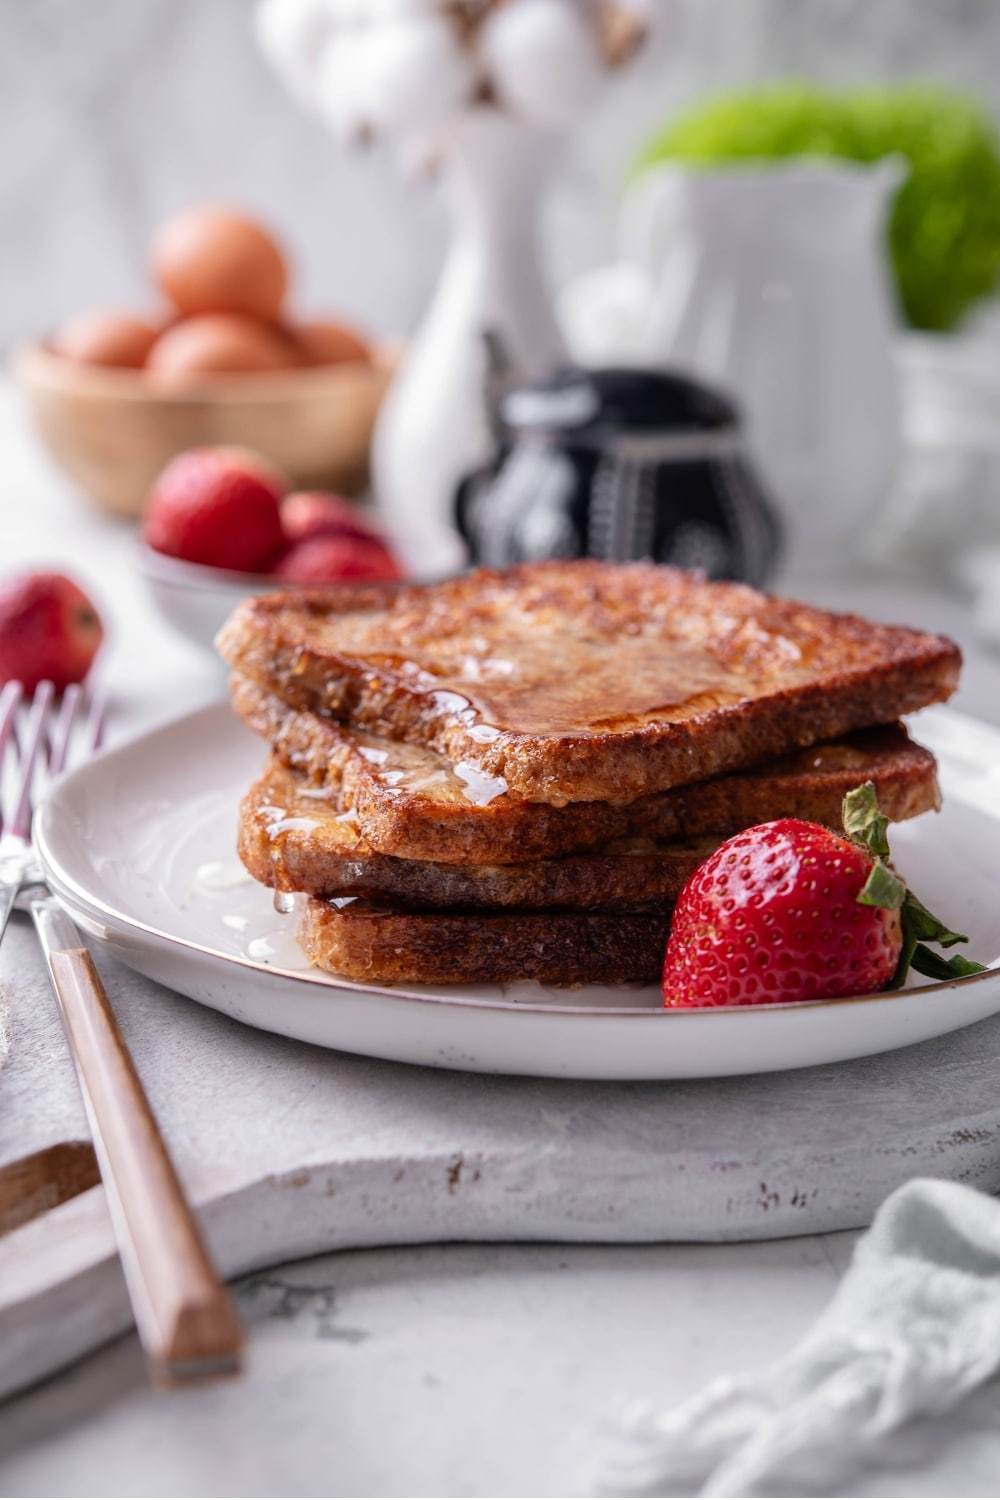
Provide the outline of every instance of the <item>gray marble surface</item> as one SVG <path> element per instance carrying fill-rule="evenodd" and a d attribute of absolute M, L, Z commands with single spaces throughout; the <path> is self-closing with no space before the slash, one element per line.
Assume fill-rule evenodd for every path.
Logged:
<path fill-rule="evenodd" d="M 669 1410 L 718 1376 L 754 1370 L 786 1354 L 824 1309 L 847 1265 L 856 1236 L 841 1234 L 747 1245 L 567 1246 L 456 1245 L 348 1252 L 243 1278 L 234 1289 L 253 1344 L 243 1379 L 162 1396 L 147 1389 L 138 1346 L 130 1337 L 0 1410 L 0 1494 L 15 1496 L 554 1496 L 602 1494 L 601 1478 L 627 1412 L 644 1401 Z M 969 1399 L 959 1416 L 915 1425 L 890 1467 L 862 1461 L 837 1489 L 811 1492 L 844 1496 L 996 1496 L 1000 1456 L 995 1380 Z"/>
<path fill-rule="evenodd" d="M 610 1268 L 608 1251 L 579 1246 L 464 1245 L 347 1253 L 244 1278 L 235 1289 L 252 1337 L 250 1365 L 242 1380 L 158 1397 L 145 1388 L 141 1357 L 132 1338 L 121 1342 L 56 1381 L 7 1404 L 0 1412 L 0 1493 L 8 1495 L 560 1495 L 592 1493 L 615 1415 L 650 1394 L 672 1403 L 726 1369 L 746 1369 L 782 1353 L 827 1302 L 848 1259 L 852 1235 L 748 1246 L 619 1247 Z"/>
<path fill-rule="evenodd" d="M 405 332 L 414 326 L 433 282 L 445 241 L 445 209 L 438 191 L 407 181 L 389 152 L 348 154 L 291 103 L 254 49 L 246 0 L 0 0 L 0 350 L 84 306 L 144 297 L 144 247 L 151 229 L 166 213 L 192 200 L 223 197 L 248 204 L 281 226 L 295 257 L 299 304 L 341 310 L 383 332 Z M 553 198 L 547 236 L 553 282 L 609 258 L 617 191 L 638 143 L 671 112 L 708 91 L 788 74 L 848 82 L 928 75 L 976 90 L 999 112 L 1000 7 L 988 0 L 657 0 L 670 13 L 661 49 L 617 87 L 572 142 Z"/>

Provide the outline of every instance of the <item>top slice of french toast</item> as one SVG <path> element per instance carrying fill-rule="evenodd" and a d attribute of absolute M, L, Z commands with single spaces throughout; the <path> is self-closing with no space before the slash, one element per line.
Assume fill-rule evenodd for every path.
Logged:
<path fill-rule="evenodd" d="M 574 801 L 628 802 L 641 795 L 700 780 L 899 716 L 950 696 L 957 684 L 961 655 L 950 640 L 904 627 L 885 626 L 654 564 L 609 564 L 586 560 L 528 564 L 502 571 L 479 570 L 435 585 L 284 592 L 248 599 L 234 612 L 218 637 L 217 647 L 228 664 L 296 708 L 309 708 L 348 725 L 437 750 L 451 761 L 475 766 L 515 797 L 559 806 Z"/>

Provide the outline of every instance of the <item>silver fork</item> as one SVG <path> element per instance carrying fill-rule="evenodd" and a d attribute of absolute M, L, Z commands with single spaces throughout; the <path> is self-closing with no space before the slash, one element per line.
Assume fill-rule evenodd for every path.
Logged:
<path fill-rule="evenodd" d="M 0 791 L 5 760 L 13 750 L 18 760 L 14 772 L 9 816 L 5 819 L 3 801 L 0 796 L 0 942 L 19 892 L 28 885 L 42 883 L 42 874 L 29 841 L 34 789 L 43 770 L 50 782 L 65 769 L 71 741 L 84 707 L 83 690 L 76 684 L 68 686 L 56 710 L 54 684 L 44 681 L 39 684 L 17 735 L 23 693 L 19 682 L 7 682 L 0 693 Z M 87 714 L 79 747 L 80 754 L 88 757 L 100 747 L 104 722 L 104 700 L 94 696 Z"/>
<path fill-rule="evenodd" d="M 58 702 L 51 683 L 40 683 L 30 704 L 25 703 L 19 685 L 8 683 L 0 692 L 0 792 L 4 785 L 5 760 L 11 789 L 6 822 L 0 796 L 0 940 L 14 904 L 30 913 L 42 947 L 84 1100 L 138 1330 L 155 1384 L 172 1384 L 237 1370 L 244 1338 L 226 1288 L 215 1272 L 92 960 L 72 922 L 49 891 L 30 842 L 31 808 L 40 786 L 62 771 L 74 750 L 90 755 L 100 744 L 104 714 L 101 700 L 86 701 L 81 688 L 69 687 Z"/>

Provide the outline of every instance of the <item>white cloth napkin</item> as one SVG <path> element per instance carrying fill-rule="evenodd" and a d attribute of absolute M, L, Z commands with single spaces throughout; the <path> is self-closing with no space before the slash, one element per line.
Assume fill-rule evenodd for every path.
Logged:
<path fill-rule="evenodd" d="M 766 1369 L 737 1379 L 722 1378 L 669 1414 L 646 1411 L 631 1418 L 601 1476 L 601 1493 L 723 1496 L 830 1495 L 861 1466 L 886 1460 L 900 1431 L 916 1417 L 935 1418 L 957 1406 L 1000 1367 L 1000 1202 L 974 1190 L 943 1181 L 915 1180 L 891 1194 L 856 1247 L 853 1260 L 831 1304 L 796 1350 Z"/>

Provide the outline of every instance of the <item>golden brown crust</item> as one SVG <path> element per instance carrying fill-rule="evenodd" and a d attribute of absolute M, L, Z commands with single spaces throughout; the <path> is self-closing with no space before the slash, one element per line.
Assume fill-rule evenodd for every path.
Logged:
<path fill-rule="evenodd" d="M 415 910 L 473 908 L 479 910 L 601 910 L 610 912 L 663 913 L 671 910 L 686 880 L 719 843 L 718 837 L 661 844 L 647 838 L 621 839 L 590 853 L 510 865 L 461 865 L 397 858 L 374 851 L 341 810 L 336 787 L 328 785 L 322 792 L 273 757 L 241 803 L 237 851 L 248 872 L 261 883 L 279 890 L 331 897 L 356 896 L 386 901 Z"/>
<path fill-rule="evenodd" d="M 730 833 L 779 816 L 793 816 L 838 826 L 843 795 L 864 780 L 874 781 L 883 810 L 896 822 L 938 806 L 934 756 L 911 741 L 901 725 L 888 725 L 855 732 L 834 743 L 811 747 L 754 769 L 645 797 L 626 807 L 607 803 L 571 803 L 563 808 L 519 801 L 504 793 L 488 802 L 468 801 L 441 756 L 420 747 L 406 747 L 352 733 L 309 711 L 295 711 L 245 678 L 233 676 L 233 705 L 247 724 L 267 740 L 281 760 L 319 784 L 330 783 L 370 849 L 396 858 L 464 865 L 507 865 L 588 851 L 612 839 L 646 836 L 661 841 Z"/>
<path fill-rule="evenodd" d="M 586 913 L 508 914 L 497 915 L 450 913 L 422 914 L 370 907 L 359 901 L 340 908 L 313 896 L 302 903 L 298 932 L 299 940 L 312 962 L 333 974 L 363 983 L 504 983 L 523 979 L 550 984 L 656 982 L 661 976 L 669 922 L 666 916 L 630 916 Z"/>
<path fill-rule="evenodd" d="M 949 697 L 957 682 L 961 654 L 946 638 L 829 613 L 733 584 L 709 584 L 690 574 L 650 564 L 615 565 L 586 561 L 533 564 L 500 572 L 480 571 L 430 587 L 274 594 L 246 601 L 230 618 L 217 643 L 226 661 L 295 708 L 318 709 L 353 727 L 434 748 L 452 762 L 468 762 L 503 780 L 514 797 L 558 805 L 578 801 L 629 802 L 644 794 L 698 781 L 916 710 Z"/>

